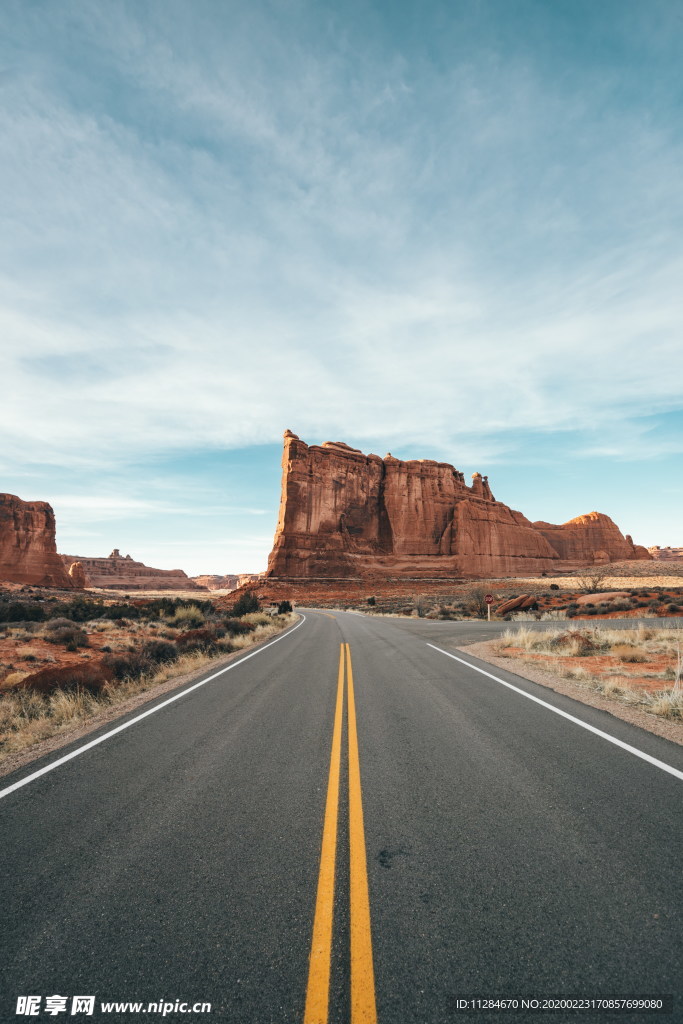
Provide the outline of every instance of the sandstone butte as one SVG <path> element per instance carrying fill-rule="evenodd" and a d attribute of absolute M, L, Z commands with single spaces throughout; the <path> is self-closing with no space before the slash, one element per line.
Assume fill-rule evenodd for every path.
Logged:
<path fill-rule="evenodd" d="M 79 585 L 97 588 L 129 591 L 146 590 L 171 590 L 190 591 L 203 589 L 186 575 L 181 569 L 167 570 L 152 568 L 132 559 L 130 555 L 121 556 L 119 549 L 114 549 L 109 557 L 96 557 L 60 555 L 64 568 L 68 570 L 74 586 L 79 579 Z"/>
<path fill-rule="evenodd" d="M 75 586 L 57 552 L 56 543 L 54 510 L 46 501 L 25 501 L 14 495 L 3 493 L 0 497 L 0 581 L 71 589 Z"/>
<path fill-rule="evenodd" d="M 496 577 L 561 572 L 619 560 L 652 559 L 649 552 L 626 537 L 606 514 L 592 512 L 560 525 L 532 521 L 494 498 L 486 478 L 475 472 L 469 486 L 462 473 L 449 464 L 428 460 L 402 461 L 392 456 L 367 455 L 339 441 L 309 446 L 289 430 L 284 434 L 283 473 L 279 518 L 267 573 L 268 580 L 439 579 L 458 577 Z"/>

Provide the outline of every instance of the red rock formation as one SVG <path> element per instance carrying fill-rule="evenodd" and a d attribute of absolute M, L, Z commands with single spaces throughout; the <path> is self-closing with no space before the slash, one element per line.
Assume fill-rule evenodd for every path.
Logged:
<path fill-rule="evenodd" d="M 401 461 L 391 456 L 366 455 L 340 442 L 308 446 L 289 430 L 284 437 L 282 496 L 275 540 L 268 567 L 269 578 L 308 578 L 344 579 L 369 577 L 432 579 L 462 575 L 495 576 L 560 571 L 618 559 L 644 557 L 606 516 L 593 512 L 561 526 L 531 522 L 493 497 L 486 477 L 474 473 L 472 487 L 466 485 L 463 474 L 448 464 L 427 460 Z"/>
<path fill-rule="evenodd" d="M 624 537 L 614 522 L 606 515 L 594 511 L 571 520 L 561 526 L 557 526 L 540 521 L 532 524 L 545 537 L 556 551 L 561 559 L 570 561 L 577 560 L 587 563 L 602 564 L 620 560 L 641 559 L 650 557 L 646 551 L 644 555 L 634 545 L 630 536 Z"/>
<path fill-rule="evenodd" d="M 26 502 L 13 495 L 0 493 L 0 581 L 20 583 L 69 589 L 73 584 L 56 550 L 55 531 L 55 517 L 52 507 L 44 501 Z"/>
<path fill-rule="evenodd" d="M 83 565 L 79 560 L 71 563 L 68 569 L 68 574 L 71 579 L 73 586 L 79 589 L 85 589 L 91 585 L 89 579 L 86 574 Z"/>
<path fill-rule="evenodd" d="M 505 601 L 498 606 L 496 610 L 496 615 L 504 615 L 513 611 L 522 611 L 527 610 L 537 603 L 537 598 L 533 595 L 525 594 Z"/>
<path fill-rule="evenodd" d="M 198 575 L 190 579 L 199 587 L 209 590 L 235 590 L 239 585 L 239 576 L 231 574 L 222 575 L 212 574 Z"/>
<path fill-rule="evenodd" d="M 59 556 L 65 566 L 69 567 L 75 562 L 80 564 L 89 581 L 87 585 L 92 587 L 127 591 L 148 590 L 172 590 L 189 591 L 202 589 L 180 569 L 166 570 L 152 568 L 132 559 L 130 555 L 121 556 L 119 549 L 114 549 L 108 558 L 97 558 L 81 556 L 63 555 Z"/>
<path fill-rule="evenodd" d="M 646 549 L 653 559 L 665 561 L 676 560 L 683 560 L 683 547 L 661 547 L 658 545 Z"/>

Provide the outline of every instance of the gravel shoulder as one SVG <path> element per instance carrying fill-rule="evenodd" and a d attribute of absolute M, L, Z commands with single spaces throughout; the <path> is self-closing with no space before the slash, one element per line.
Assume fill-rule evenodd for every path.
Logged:
<path fill-rule="evenodd" d="M 546 687 L 597 709 L 605 711 L 622 720 L 637 726 L 665 739 L 683 745 L 683 724 L 653 715 L 639 709 L 623 705 L 576 683 L 531 665 L 520 659 L 495 655 L 496 640 L 473 643 L 457 649 L 463 653 L 469 654 L 491 665 L 515 674 L 523 678 Z"/>

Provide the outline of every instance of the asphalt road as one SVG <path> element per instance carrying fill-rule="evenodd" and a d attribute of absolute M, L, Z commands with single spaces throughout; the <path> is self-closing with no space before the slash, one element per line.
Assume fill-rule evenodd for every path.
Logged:
<path fill-rule="evenodd" d="M 496 1020 L 683 1021 L 681 890 L 683 748 L 456 651 L 457 646 L 497 633 L 499 625 L 403 620 L 306 611 L 303 624 L 222 674 L 156 711 L 37 778 L 34 773 L 84 745 L 84 740 L 0 780 L 0 789 L 31 779 L 0 799 L 1 1022 L 29 1018 L 15 1013 L 19 996 L 41 995 L 40 1020 L 214 1020 L 260 1024 L 322 1020 L 368 1024 L 401 1024 Z M 664 996 L 675 995 L 674 1014 L 544 1011 L 472 1012 L 457 1008 L 461 998 Z M 101 1001 L 171 1003 L 173 1012 L 101 1012 Z M 74 994 L 96 996 L 93 1016 L 69 1014 Z M 175 1003 L 212 1003 L 211 1014 L 175 1012 Z M 66 1012 L 47 1016 L 45 997 L 67 996 Z M 335 755 L 339 781 L 335 805 Z"/>

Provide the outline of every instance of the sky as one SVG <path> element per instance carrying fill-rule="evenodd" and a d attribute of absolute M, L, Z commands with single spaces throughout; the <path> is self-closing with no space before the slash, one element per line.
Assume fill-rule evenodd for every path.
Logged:
<path fill-rule="evenodd" d="M 278 517 L 282 432 L 288 427 L 309 443 L 338 439 L 371 453 L 448 461 L 466 473 L 487 472 L 495 496 L 533 519 L 561 522 L 596 508 L 642 544 L 683 545 L 683 116 L 683 5 L 674 0 L 113 0 L 4 0 L 0 8 L 0 490 L 53 504 L 61 553 L 102 556 L 115 547 L 151 565 L 197 573 L 255 572 L 264 568 Z"/>

